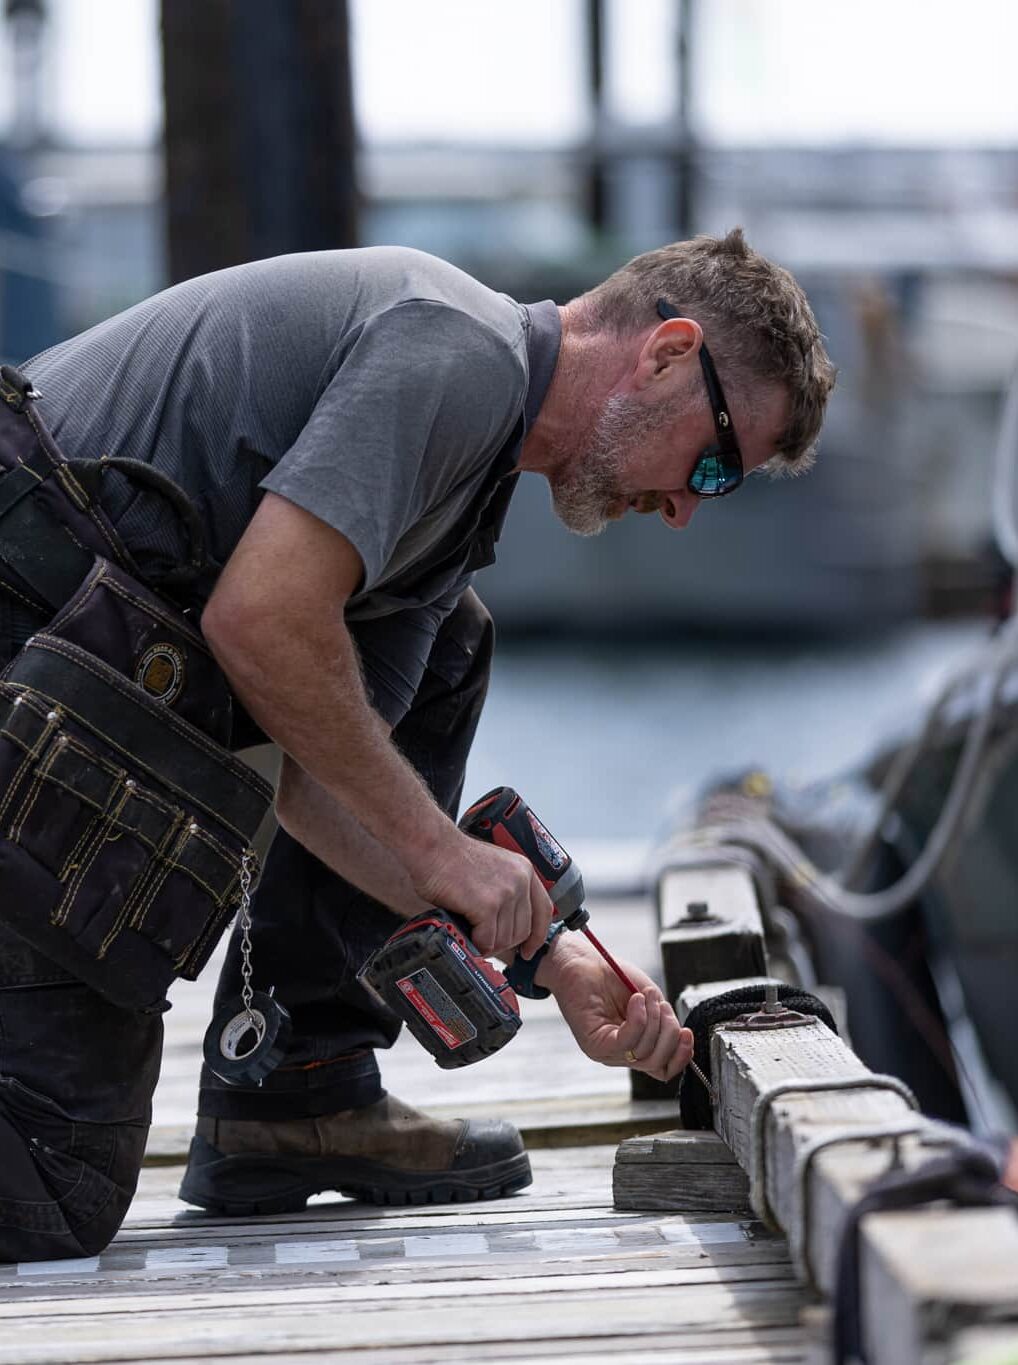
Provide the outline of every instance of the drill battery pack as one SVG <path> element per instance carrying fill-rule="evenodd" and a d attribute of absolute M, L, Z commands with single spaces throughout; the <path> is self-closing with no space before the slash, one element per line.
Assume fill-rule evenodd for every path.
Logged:
<path fill-rule="evenodd" d="M 435 1058 L 438 1065 L 447 1070 L 469 1065 L 493 1054 L 513 1038 L 521 1026 L 518 999 L 501 972 L 481 954 L 470 939 L 468 922 L 453 914 L 436 910 L 411 919 L 372 954 L 359 973 L 360 980 L 406 1023 L 412 1034 Z"/>

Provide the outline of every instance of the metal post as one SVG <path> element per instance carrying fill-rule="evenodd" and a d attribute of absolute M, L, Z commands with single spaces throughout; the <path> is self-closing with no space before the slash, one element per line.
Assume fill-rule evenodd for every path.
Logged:
<path fill-rule="evenodd" d="M 162 17 L 166 127 L 167 206 L 171 278 L 177 280 L 235 263 L 286 252 L 350 246 L 356 243 L 357 206 L 347 0 L 163 0 Z"/>
<path fill-rule="evenodd" d="M 694 0 L 679 0 L 679 15 L 677 57 L 677 66 L 679 97 L 677 114 L 675 175 L 676 183 L 676 219 L 680 238 L 687 239 L 695 233 L 695 197 L 696 185 L 695 148 L 692 129 L 694 24 L 696 20 Z"/>
<path fill-rule="evenodd" d="M 603 232 L 606 226 L 607 204 L 604 164 L 604 60 L 605 0 L 587 0 L 587 71 L 592 123 L 590 154 L 586 191 L 586 207 L 588 220 L 596 232 Z"/>
<path fill-rule="evenodd" d="M 47 15 L 44 0 L 5 0 L 4 13 L 11 38 L 14 93 L 12 122 L 7 141 L 9 146 L 18 151 L 31 151 L 37 147 L 43 135 L 41 70 L 43 38 Z"/>

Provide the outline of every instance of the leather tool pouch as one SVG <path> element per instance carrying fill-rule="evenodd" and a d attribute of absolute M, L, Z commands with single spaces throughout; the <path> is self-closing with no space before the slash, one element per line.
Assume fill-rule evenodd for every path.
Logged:
<path fill-rule="evenodd" d="M 80 518 L 71 535 L 79 548 L 88 544 L 87 574 L 54 616 L 41 601 L 33 605 L 44 621 L 0 676 L 0 913 L 14 930 L 44 954 L 123 1008 L 158 1009 L 174 976 L 196 977 L 239 904 L 241 866 L 246 857 L 254 881 L 257 869 L 250 843 L 272 799 L 272 788 L 225 748 L 230 730 L 231 693 L 202 638 L 185 617 L 85 539 Z M 0 575 L 19 553 L 0 522 Z M 30 597 L 42 597 L 36 565 L 25 576 Z M 11 421 L 0 408 L 0 466 Z M 62 459 L 50 439 L 46 459 Z M 0 510 L 2 503 L 8 473 L 0 475 Z"/>

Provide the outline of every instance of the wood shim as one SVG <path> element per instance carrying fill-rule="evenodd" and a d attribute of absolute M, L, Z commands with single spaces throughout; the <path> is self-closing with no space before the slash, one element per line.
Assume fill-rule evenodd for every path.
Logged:
<path fill-rule="evenodd" d="M 618 1150 L 613 1175 L 613 1201 L 616 1209 L 653 1210 L 675 1210 L 683 1212 L 719 1212 L 751 1216 L 747 1177 L 722 1139 L 716 1133 L 675 1131 L 652 1137 L 633 1138 L 622 1143 Z"/>

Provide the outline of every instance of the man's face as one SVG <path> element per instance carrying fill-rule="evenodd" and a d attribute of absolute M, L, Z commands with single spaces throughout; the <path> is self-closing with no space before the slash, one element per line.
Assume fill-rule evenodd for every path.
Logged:
<path fill-rule="evenodd" d="M 555 511 L 567 528 L 581 535 L 595 535 L 631 510 L 641 514 L 659 512 L 673 530 L 686 527 L 701 499 L 686 486 L 699 454 L 716 439 L 708 398 L 697 368 L 686 376 L 689 382 L 667 393 L 652 396 L 645 392 L 616 392 L 608 397 L 580 446 L 574 449 L 550 484 Z M 786 398 L 780 391 L 763 391 L 753 413 L 739 421 L 738 432 L 746 474 L 773 456 L 783 423 Z"/>

